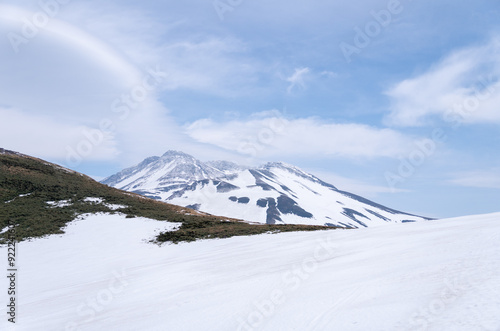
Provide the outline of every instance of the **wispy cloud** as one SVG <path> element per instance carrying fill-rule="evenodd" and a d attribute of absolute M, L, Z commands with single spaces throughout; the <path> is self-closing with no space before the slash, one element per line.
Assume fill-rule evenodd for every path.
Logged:
<path fill-rule="evenodd" d="M 406 193 L 410 190 L 400 189 L 392 189 L 384 185 L 378 185 L 367 182 L 360 180 L 345 177 L 331 172 L 310 170 L 310 172 L 325 181 L 334 185 L 341 190 L 350 192 L 364 196 L 364 197 L 373 198 L 377 197 L 380 194 L 389 193 L 387 194 Z"/>
<path fill-rule="evenodd" d="M 453 179 L 449 180 L 449 183 L 459 186 L 479 188 L 489 188 L 500 189 L 500 167 L 495 169 L 488 169 L 480 171 L 472 171 L 459 173 L 455 174 Z"/>
<path fill-rule="evenodd" d="M 424 73 L 412 78 L 402 81 L 386 92 L 392 101 L 391 113 L 386 119 L 389 124 L 404 126 L 415 126 L 424 125 L 436 117 L 449 121 L 460 121 L 465 123 L 495 122 L 500 124 L 500 113 L 497 108 L 500 103 L 500 38 L 496 37 L 486 44 L 462 49 L 451 53 Z"/>
<path fill-rule="evenodd" d="M 168 89 L 187 89 L 222 96 L 235 96 L 246 94 L 247 89 L 256 78 L 260 66 L 255 60 L 250 60 L 245 56 L 246 48 L 245 44 L 236 39 L 225 39 L 209 37 L 201 41 L 186 41 L 170 43 L 162 47 L 160 51 L 166 72 L 169 77 Z"/>
<path fill-rule="evenodd" d="M 303 67 L 305 68 L 296 68 L 293 74 L 290 76 L 286 78 L 286 81 L 290 83 L 286 91 L 290 94 L 297 86 L 303 89 L 307 86 L 305 86 L 305 82 L 306 76 L 310 73 L 310 69 L 307 67 Z"/>
<path fill-rule="evenodd" d="M 248 91 L 242 87 L 254 79 L 253 74 L 259 69 L 245 60 L 246 45 L 235 38 L 212 36 L 208 34 L 197 34 L 182 38 L 172 31 L 184 23 L 178 20 L 163 24 L 159 15 L 153 17 L 139 8 L 124 6 L 120 3 L 99 5 L 92 1 L 88 3 L 76 2 L 63 8 L 38 33 L 17 55 L 10 46 L 7 38 L 0 39 L 0 60 L 4 65 L 3 73 L 0 77 L 0 99 L 3 105 L 10 105 L 1 110 L 2 125 L 9 125 L 0 133 L 4 147 L 46 158 L 56 162 L 66 163 L 69 148 L 75 150 L 78 145 L 89 142 L 82 129 L 98 129 L 100 122 L 107 121 L 113 124 L 112 140 L 94 147 L 90 153 L 80 153 L 84 162 L 115 159 L 121 153 L 120 162 L 125 163 L 172 148 L 192 147 L 192 139 L 181 132 L 181 128 L 161 99 L 164 91 L 189 90 L 199 93 L 234 96 Z M 22 34 L 25 19 L 42 10 L 35 5 L 28 9 L 2 4 L 0 8 L 0 33 L 16 32 Z M 151 84 L 147 72 L 161 70 L 162 80 L 145 95 L 141 94 L 145 79 Z M 129 96 L 137 92 L 139 103 Z M 130 114 L 125 117 L 121 109 L 127 109 Z"/>
<path fill-rule="evenodd" d="M 334 72 L 330 71 L 323 71 L 322 73 L 321 71 L 321 76 L 323 76 L 329 78 L 337 78 L 338 76 L 338 74 Z"/>
<path fill-rule="evenodd" d="M 203 32 L 189 33 L 193 27 L 194 22 L 176 13 L 182 5 L 172 3 L 167 6 L 172 8 L 160 15 L 146 10 L 147 6 L 125 6 L 121 3 L 110 2 L 103 6 L 80 3 L 71 13 L 72 20 L 77 22 L 87 30 L 99 36 L 110 45 L 120 50 L 130 62 L 146 66 L 160 65 L 166 73 L 168 77 L 164 88 L 170 90 L 184 90 L 204 93 L 220 96 L 235 96 L 248 93 L 249 88 L 255 81 L 263 66 L 258 59 L 251 57 L 249 46 L 234 35 L 220 35 L 208 29 Z"/>
<path fill-rule="evenodd" d="M 111 160 L 117 156 L 118 152 L 114 135 L 110 133 L 105 134 L 97 131 L 95 127 L 91 127 L 82 125 L 73 125 L 62 123 L 42 115 L 37 115 L 27 114 L 17 110 L 0 108 L 0 140 L 2 143 L 2 147 L 38 157 L 65 160 L 69 153 L 75 154 L 75 151 L 68 151 L 69 148 L 77 149 L 78 143 L 85 137 L 85 144 L 80 146 L 84 152 L 88 161 L 103 160 Z"/>
<path fill-rule="evenodd" d="M 210 119 L 201 119 L 185 127 L 188 135 L 199 142 L 211 144 L 228 150 L 262 156 L 274 159 L 279 156 L 293 155 L 297 156 L 324 157 L 369 157 L 396 157 L 410 149 L 413 142 L 411 138 L 397 131 L 389 129 L 383 129 L 361 124 L 340 124 L 313 118 L 288 119 L 277 113 L 273 116 L 251 118 L 245 121 L 238 120 L 223 122 L 217 122 Z"/>
<path fill-rule="evenodd" d="M 34 23 L 30 23 L 35 27 L 36 35 L 34 32 L 32 37 L 26 39 L 24 29 L 28 17 L 36 17 L 35 12 L 31 12 L 19 7 L 7 5 L 0 5 L 0 18 L 10 23 L 14 27 L 9 33 L 14 33 L 25 40 L 20 46 L 19 44 L 16 51 L 16 44 L 11 41 L 12 51 L 21 52 L 31 38 L 34 38 L 43 32 L 44 36 L 50 38 L 57 39 L 67 47 L 71 47 L 77 50 L 101 65 L 108 70 L 113 72 L 127 83 L 132 84 L 140 78 L 140 71 L 124 59 L 120 54 L 107 44 L 76 26 L 60 20 L 56 17 L 48 19 L 51 20 L 42 28 L 38 28 Z M 39 9 L 39 14 L 46 14 Z"/>

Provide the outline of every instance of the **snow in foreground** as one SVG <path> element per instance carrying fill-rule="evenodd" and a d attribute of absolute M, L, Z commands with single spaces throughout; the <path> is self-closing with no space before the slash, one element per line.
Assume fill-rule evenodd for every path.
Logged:
<path fill-rule="evenodd" d="M 0 330 L 293 330 L 500 330 L 500 213 L 494 214 L 374 228 L 256 236 L 204 241 L 187 244 L 157 246 L 145 242 L 158 231 L 175 227 L 171 224 L 143 219 L 128 219 L 119 215 L 95 215 L 69 224 L 66 234 L 18 244 L 19 285 L 18 323 L 12 329 L 2 304 Z M 7 284 L 4 278 L 0 283 L 5 304 Z M 3 247 L 0 252 L 6 262 L 7 250 Z"/>

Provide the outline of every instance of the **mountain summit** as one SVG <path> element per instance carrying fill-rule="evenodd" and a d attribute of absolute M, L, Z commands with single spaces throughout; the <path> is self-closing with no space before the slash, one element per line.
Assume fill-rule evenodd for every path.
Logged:
<path fill-rule="evenodd" d="M 229 161 L 218 161 L 202 162 L 190 155 L 176 151 L 169 151 L 160 157 L 149 157 L 137 165 L 126 169 L 102 181 L 104 184 L 174 204 L 213 214 L 242 219 L 251 222 L 274 224 L 298 224 L 338 226 L 348 228 L 366 227 L 390 223 L 412 222 L 429 219 L 391 209 L 351 193 L 342 191 L 295 166 L 280 162 L 271 162 L 256 168 L 243 167 Z"/>
<path fill-rule="evenodd" d="M 125 190 L 139 193 L 145 190 L 166 189 L 171 189 L 178 188 L 196 181 L 207 179 L 213 179 L 226 176 L 227 171 L 219 169 L 215 167 L 204 163 L 185 153 L 171 150 L 164 153 L 161 157 L 155 156 L 147 158 L 136 166 L 124 170 L 102 181 L 104 184 Z"/>

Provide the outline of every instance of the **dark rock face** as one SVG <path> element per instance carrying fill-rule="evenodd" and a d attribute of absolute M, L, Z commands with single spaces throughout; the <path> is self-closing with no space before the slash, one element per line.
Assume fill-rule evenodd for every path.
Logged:
<path fill-rule="evenodd" d="M 276 207 L 276 202 L 274 198 L 268 198 L 267 200 L 269 206 L 266 213 L 267 213 L 266 222 L 268 224 L 276 224 L 277 221 L 282 222 L 282 220 L 280 217 L 280 213 Z"/>
<path fill-rule="evenodd" d="M 194 191 L 198 189 L 198 188 L 202 188 L 207 185 L 210 184 L 210 180 L 206 179 L 204 180 L 196 181 L 188 185 L 184 185 L 183 191 Z M 178 184 L 177 186 L 179 186 Z"/>
<path fill-rule="evenodd" d="M 255 184 L 256 186 L 260 186 L 264 191 L 270 191 L 275 189 L 270 185 L 264 182 L 264 181 L 261 179 L 266 177 L 270 178 L 274 177 L 274 175 L 273 175 L 267 171 L 268 175 L 271 175 L 272 177 L 266 176 L 263 174 L 261 170 L 249 169 L 250 173 L 255 177 Z"/>
<path fill-rule="evenodd" d="M 280 185 L 281 188 L 285 191 L 293 195 L 295 195 L 293 191 L 286 186 L 284 185 Z"/>
<path fill-rule="evenodd" d="M 158 191 L 167 192 L 173 191 L 185 188 L 187 186 L 184 184 L 178 184 L 176 185 L 172 185 L 168 187 L 164 187 L 158 188 Z"/>
<path fill-rule="evenodd" d="M 250 201 L 251 200 L 247 197 L 239 197 L 239 198 L 235 196 L 230 196 L 229 199 L 230 201 L 237 202 L 243 204 L 248 204 Z"/>
<path fill-rule="evenodd" d="M 263 208 L 267 207 L 268 201 L 267 199 L 259 199 L 259 201 L 258 199 L 256 203 L 257 205 L 258 206 Z"/>
<path fill-rule="evenodd" d="M 220 193 L 224 193 L 239 189 L 239 187 L 223 181 L 217 185 L 217 192 Z M 215 182 L 214 183 L 215 185 Z"/>
<path fill-rule="evenodd" d="M 171 196 L 168 197 L 167 200 L 171 200 L 178 197 L 182 197 L 186 192 L 187 191 L 195 191 L 199 188 L 202 188 L 211 184 L 212 181 L 208 179 L 206 179 L 202 180 L 196 181 L 188 185 L 186 184 L 182 184 L 172 185 L 168 187 L 160 188 L 159 191 L 167 192 L 174 191 Z"/>
<path fill-rule="evenodd" d="M 284 195 L 282 195 L 277 199 L 278 201 L 278 206 L 277 206 L 279 210 L 282 214 L 293 214 L 301 217 L 308 218 L 312 218 L 313 216 L 312 214 L 306 211 L 297 205 L 297 203 L 292 199 Z"/>
<path fill-rule="evenodd" d="M 356 218 L 355 216 L 361 217 L 365 218 L 369 220 L 369 218 L 364 215 L 360 213 L 355 210 L 348 208 L 344 208 L 342 214 L 348 217 L 354 221 L 355 222 L 363 226 L 363 227 L 367 227 L 367 225 L 361 221 L 357 219 Z"/>
<path fill-rule="evenodd" d="M 365 209 L 366 211 L 375 216 L 379 218 L 384 220 L 385 221 L 390 222 L 391 220 L 389 218 L 385 217 L 384 216 L 369 209 Z"/>
<path fill-rule="evenodd" d="M 248 204 L 250 200 L 248 197 L 241 197 L 237 199 L 237 202 L 240 203 L 244 204 Z"/>

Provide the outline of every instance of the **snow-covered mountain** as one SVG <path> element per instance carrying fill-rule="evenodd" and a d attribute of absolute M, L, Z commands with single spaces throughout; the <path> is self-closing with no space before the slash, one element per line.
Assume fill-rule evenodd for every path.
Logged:
<path fill-rule="evenodd" d="M 299 224 L 339 226 L 349 228 L 365 227 L 391 223 L 411 222 L 429 219 L 393 210 L 361 197 L 341 190 L 294 166 L 279 162 L 268 163 L 258 168 L 245 167 L 226 161 L 213 161 L 204 163 L 183 152 L 169 151 L 161 157 L 150 157 L 133 167 L 124 170 L 103 180 L 104 184 L 137 193 L 163 201 L 213 214 L 242 219 L 251 222 L 274 224 Z"/>
<path fill-rule="evenodd" d="M 105 179 L 102 183 L 125 190 L 131 191 L 146 190 L 153 190 L 157 188 L 167 188 L 177 187 L 200 180 L 214 178 L 225 177 L 227 170 L 231 167 L 224 164 L 213 163 L 219 165 L 222 170 L 220 170 L 216 167 L 206 164 L 185 153 L 177 151 L 168 151 L 161 157 L 155 156 L 147 158 L 137 165 L 133 167 L 126 169 L 112 176 Z"/>

